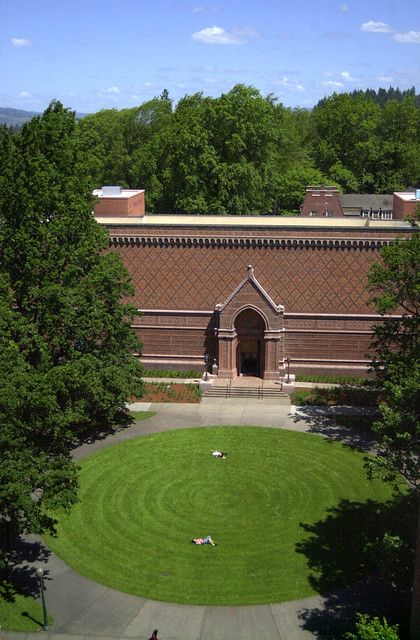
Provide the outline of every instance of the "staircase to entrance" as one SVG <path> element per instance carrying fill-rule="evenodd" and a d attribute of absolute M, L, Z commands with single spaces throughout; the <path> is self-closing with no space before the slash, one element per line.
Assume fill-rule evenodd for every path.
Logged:
<path fill-rule="evenodd" d="M 232 398 L 247 398 L 264 399 L 289 398 L 288 394 L 282 391 L 282 386 L 280 382 L 272 381 L 265 381 L 260 378 L 249 376 L 244 376 L 233 379 L 216 379 L 211 387 L 204 393 L 205 397 Z"/>

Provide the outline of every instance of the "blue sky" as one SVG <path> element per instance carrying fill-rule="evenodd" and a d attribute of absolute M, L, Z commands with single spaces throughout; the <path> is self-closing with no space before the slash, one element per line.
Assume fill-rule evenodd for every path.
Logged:
<path fill-rule="evenodd" d="M 81 112 L 92 112 L 105 108 L 133 107 L 159 94 L 165 87 L 175 101 L 184 95 L 201 91 L 206 95 L 218 96 L 240 82 L 254 86 L 264 94 L 274 93 L 285 106 L 312 107 L 319 99 L 336 91 L 394 86 L 404 89 L 414 86 L 420 93 L 420 0 L 317 0 L 209 0 L 6 0 L 0 0 L 0 106 L 41 111 L 54 98 Z"/>

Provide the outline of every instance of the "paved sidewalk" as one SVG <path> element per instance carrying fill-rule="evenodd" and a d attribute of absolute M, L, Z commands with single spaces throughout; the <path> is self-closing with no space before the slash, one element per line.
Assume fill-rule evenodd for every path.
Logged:
<path fill-rule="evenodd" d="M 159 628 L 159 640 L 254 640 L 309 640 L 318 636 L 318 632 L 336 624 L 334 612 L 342 607 L 347 611 L 362 602 L 364 607 L 376 595 L 369 585 L 361 585 L 324 598 L 316 597 L 285 603 L 256 606 L 228 607 L 178 605 L 153 601 L 116 591 L 87 579 L 74 571 L 55 555 L 44 548 L 47 556 L 45 563 L 48 608 L 54 618 L 54 627 L 49 633 L 51 640 L 76 640 L 92 636 L 106 640 L 119 638 L 145 640 L 149 638 L 154 628 Z M 155 410 L 155 415 L 101 440 L 85 444 L 74 451 L 74 458 L 78 459 L 107 446 L 149 433 L 196 426 L 229 425 L 259 425 L 273 428 L 312 432 L 367 448 L 369 444 L 349 430 L 329 423 L 321 408 L 290 408 L 289 402 L 280 405 L 278 400 L 232 399 L 204 398 L 200 404 L 161 404 L 137 403 L 131 407 L 137 410 Z M 3 632 L 5 640 L 31 640 L 40 634 L 22 634 Z M 39 541 L 36 537 L 29 537 L 25 543 L 35 548 Z M 40 560 L 32 560 L 33 569 L 41 564 Z"/>
<path fill-rule="evenodd" d="M 202 378 L 170 378 L 148 377 L 142 379 L 146 382 L 160 383 L 194 384 L 198 384 Z M 343 385 L 333 383 L 295 382 L 295 388 L 330 388 L 339 387 Z M 262 382 L 261 378 L 249 377 L 244 377 L 242 378 L 237 378 L 232 386 L 259 386 Z M 215 378 L 215 383 L 219 386 L 224 386 L 232 381 L 228 379 Z M 266 387 L 279 386 L 279 381 L 264 381 L 262 386 Z"/>

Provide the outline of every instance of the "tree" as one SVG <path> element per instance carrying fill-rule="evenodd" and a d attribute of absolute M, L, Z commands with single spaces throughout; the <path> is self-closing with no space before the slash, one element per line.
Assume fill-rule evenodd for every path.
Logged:
<path fill-rule="evenodd" d="M 420 635 L 420 423 L 419 419 L 420 397 L 420 237 L 418 229 L 414 227 L 412 236 L 407 239 L 398 238 L 392 245 L 383 248 L 381 252 L 382 262 L 374 264 L 368 277 L 373 296 L 372 300 L 380 314 L 387 314 L 382 323 L 374 328 L 374 355 L 373 366 L 384 392 L 384 399 L 380 406 L 381 415 L 373 427 L 377 442 L 377 455 L 367 463 L 369 475 L 379 474 L 386 480 L 398 484 L 398 478 L 402 475 L 418 498 L 418 521 L 416 555 L 412 602 L 411 633 L 413 640 Z M 399 315 L 391 316 L 396 311 Z"/>
<path fill-rule="evenodd" d="M 140 175 L 147 176 L 146 181 L 151 187 L 152 195 L 147 197 L 152 209 L 161 213 L 205 213 L 239 215 L 271 212 L 276 201 L 277 177 L 302 155 L 298 138 L 294 136 L 296 127 L 294 115 L 276 102 L 272 96 L 263 97 L 255 88 L 237 85 L 231 91 L 216 98 L 205 97 L 201 93 L 186 96 L 179 101 L 171 117 L 146 147 L 147 153 L 139 155 L 143 158 L 138 168 Z"/>
<path fill-rule="evenodd" d="M 420 445 L 419 436 L 420 378 L 420 235 L 415 231 L 410 239 L 397 239 L 393 244 L 383 248 L 381 252 L 382 262 L 374 264 L 369 275 L 370 288 L 373 293 L 372 301 L 380 314 L 387 314 L 382 323 L 374 327 L 374 354 L 373 367 L 385 393 L 385 399 L 381 406 L 381 419 L 375 423 L 374 428 L 380 444 L 379 454 L 372 462 L 372 469 L 382 472 L 387 480 L 391 480 L 401 474 L 415 491 L 419 491 L 420 469 L 419 461 Z M 397 316 L 388 315 L 397 312 L 403 312 Z"/>
<path fill-rule="evenodd" d="M 276 176 L 275 181 L 275 185 L 277 200 L 275 209 L 282 213 L 298 212 L 301 204 L 302 204 L 306 189 L 310 185 L 316 185 L 325 184 L 327 181 L 326 177 L 319 171 L 310 166 L 306 166 L 303 162 Z"/>
<path fill-rule="evenodd" d="M 348 94 L 335 94 L 314 109 L 312 116 L 313 125 L 312 156 L 315 162 L 315 166 L 334 180 L 342 180 L 341 175 L 347 179 L 343 187 L 369 193 L 375 190 L 375 169 L 380 148 L 377 130 L 381 112 L 380 107 L 371 100 L 363 95 L 353 97 Z"/>
<path fill-rule="evenodd" d="M 377 162 L 376 190 L 380 192 L 386 191 L 390 192 L 402 190 L 408 186 L 416 183 L 420 176 L 420 116 L 419 109 L 415 107 L 413 96 L 407 96 L 400 101 L 392 100 L 388 101 L 382 110 L 378 127 L 378 134 L 380 142 L 380 147 Z"/>
<path fill-rule="evenodd" d="M 0 347 L 2 355 L 0 362 L 0 568 L 6 567 L 6 554 L 14 534 L 26 531 L 38 533 L 54 528 L 54 520 L 47 514 L 46 509 L 57 507 L 68 508 L 77 500 L 77 471 L 70 459 L 68 442 L 60 430 L 63 420 L 54 389 L 53 373 L 42 372 L 28 363 L 20 348 L 19 340 L 27 336 L 31 329 L 29 323 L 14 309 L 13 294 L 6 278 L 3 274 L 0 278 Z"/>
<path fill-rule="evenodd" d="M 8 177 L 8 189 L 0 194 L 0 387 L 0 523 L 6 530 L 39 532 L 53 527 L 53 521 L 45 515 L 45 506 L 70 506 L 76 499 L 76 474 L 69 455 L 71 447 L 89 434 L 110 430 L 123 421 L 126 414 L 125 403 L 131 395 L 141 395 L 141 367 L 133 355 L 140 347 L 130 327 L 136 309 L 122 299 L 133 294 L 129 275 L 116 254 L 107 251 L 108 235 L 95 221 L 92 214 L 93 203 L 85 157 L 81 151 L 74 114 L 53 101 L 43 115 L 32 120 L 15 137 L 3 130 L 0 138 L 1 148 L 8 150 L 2 166 Z"/>

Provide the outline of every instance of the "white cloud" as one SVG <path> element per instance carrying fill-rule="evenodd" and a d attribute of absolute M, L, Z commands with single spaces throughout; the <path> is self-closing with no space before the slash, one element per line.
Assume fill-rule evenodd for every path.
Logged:
<path fill-rule="evenodd" d="M 390 83 L 393 81 L 393 77 L 392 76 L 388 76 L 382 75 L 380 76 L 378 76 L 377 79 L 379 82 Z"/>
<path fill-rule="evenodd" d="M 116 94 L 120 93 L 120 90 L 118 86 L 114 85 L 107 89 L 107 92 L 110 93 Z"/>
<path fill-rule="evenodd" d="M 344 81 L 349 82 L 357 82 L 357 78 L 352 77 L 349 72 L 345 71 L 341 72 L 340 71 L 340 76 Z"/>
<path fill-rule="evenodd" d="M 192 12 L 195 13 L 200 13 L 204 11 L 205 10 L 203 6 L 195 6 L 192 8 Z"/>
<path fill-rule="evenodd" d="M 22 91 L 19 95 L 20 97 L 27 98 L 31 97 L 31 94 L 30 93 L 26 91 Z"/>
<path fill-rule="evenodd" d="M 328 80 L 330 81 L 324 81 L 323 84 L 325 86 L 340 88 L 344 87 L 344 84 L 338 81 Z"/>
<path fill-rule="evenodd" d="M 23 38 L 11 38 L 11 42 L 13 46 L 21 47 L 24 46 L 30 46 L 33 44 L 32 43 L 29 39 Z"/>
<path fill-rule="evenodd" d="M 343 12 L 344 13 L 349 11 L 349 8 L 347 4 L 342 4 L 340 7 L 341 12 Z"/>
<path fill-rule="evenodd" d="M 290 80 L 287 76 L 283 76 L 281 79 L 277 79 L 273 81 L 273 85 L 277 86 L 286 87 L 289 89 L 297 91 L 303 91 L 305 90 L 304 86 L 297 81 L 295 80 Z"/>
<path fill-rule="evenodd" d="M 236 28 L 229 31 L 217 26 L 204 28 L 200 31 L 193 33 L 192 37 L 195 41 L 207 44 L 230 45 L 235 45 L 246 44 L 249 42 L 249 38 L 258 34 L 254 30 L 246 28 Z"/>
<path fill-rule="evenodd" d="M 360 27 L 362 31 L 370 32 L 385 33 L 390 33 L 392 30 L 388 24 L 380 21 L 373 21 L 371 20 L 362 24 Z"/>
<path fill-rule="evenodd" d="M 408 31 L 410 32 L 400 33 L 396 33 L 392 36 L 395 41 L 405 43 L 411 43 L 420 44 L 420 32 L 416 31 Z"/>

